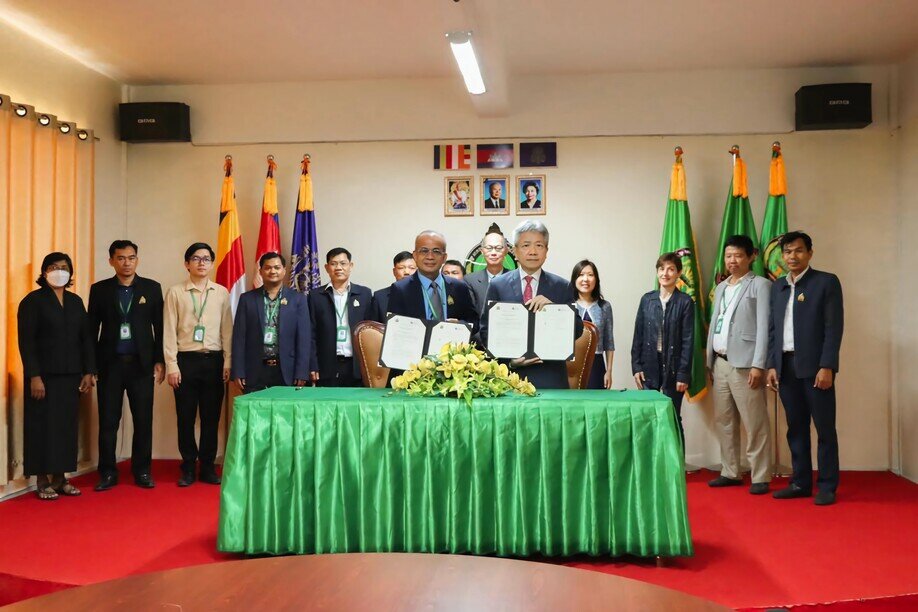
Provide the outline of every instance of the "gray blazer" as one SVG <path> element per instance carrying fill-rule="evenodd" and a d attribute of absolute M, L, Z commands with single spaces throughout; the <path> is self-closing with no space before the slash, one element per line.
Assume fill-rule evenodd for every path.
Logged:
<path fill-rule="evenodd" d="M 476 308 L 478 309 L 479 315 L 481 315 L 485 309 L 486 305 L 486 298 L 489 285 L 489 279 L 487 269 L 482 269 L 465 276 L 464 280 L 472 290 Z M 508 271 L 505 267 L 502 274 Z"/>
<path fill-rule="evenodd" d="M 770 299 L 771 281 L 750 272 L 747 276 L 752 281 L 745 281 L 735 298 L 736 304 L 732 314 L 727 340 L 727 355 L 729 363 L 736 368 L 766 368 L 768 349 L 768 328 L 770 313 Z M 708 333 L 706 353 L 706 365 L 712 369 L 714 362 L 713 343 L 715 325 L 721 306 L 727 281 L 719 283 L 715 290 L 711 321 Z"/>

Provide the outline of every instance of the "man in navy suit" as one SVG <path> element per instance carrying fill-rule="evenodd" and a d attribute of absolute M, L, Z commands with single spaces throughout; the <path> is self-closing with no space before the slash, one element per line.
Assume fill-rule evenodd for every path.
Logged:
<path fill-rule="evenodd" d="M 486 296 L 486 303 L 499 302 L 522 303 L 531 311 L 539 311 L 547 304 L 555 303 L 570 304 L 576 300 L 576 293 L 568 280 L 542 269 L 548 250 L 549 233 L 543 222 L 527 220 L 518 225 L 512 234 L 515 254 L 519 264 L 519 271 L 512 271 L 491 279 Z M 510 362 L 511 367 L 535 385 L 537 389 L 556 389 L 569 388 L 565 361 L 542 361 L 538 359 L 515 359 Z M 486 305 L 481 318 L 481 338 L 486 347 L 487 341 L 489 311 Z M 583 326 L 581 318 L 576 315 L 574 340 L 582 334 Z"/>
<path fill-rule="evenodd" d="M 415 273 L 417 269 L 412 253 L 407 251 L 402 251 L 393 257 L 393 268 L 392 272 L 396 282 Z M 389 311 L 388 306 L 389 296 L 391 289 L 391 285 L 378 290 L 373 295 L 373 309 L 372 320 L 382 323 L 386 323 L 386 315 Z"/>
<path fill-rule="evenodd" d="M 784 405 L 788 427 L 787 438 L 792 455 L 793 475 L 788 487 L 773 494 L 776 499 L 807 497 L 812 494 L 812 476 L 810 422 L 814 422 L 817 433 L 818 489 L 814 502 L 818 505 L 829 505 L 835 502 L 839 476 L 839 456 L 836 427 L 836 403 L 834 379 L 839 367 L 839 354 L 843 331 L 843 296 L 839 280 L 835 275 L 810 268 L 809 263 L 813 255 L 811 238 L 803 232 L 789 232 L 780 239 L 779 244 L 789 273 L 772 285 L 767 383 L 770 387 L 778 389 Z"/>
<path fill-rule="evenodd" d="M 471 324 L 473 328 L 472 333 L 477 333 L 479 318 L 469 286 L 462 281 L 442 274 L 440 269 L 447 257 L 445 237 L 436 231 L 424 231 L 416 237 L 413 256 L 418 268 L 417 272 L 393 284 L 389 297 L 389 312 L 395 314 L 428 320 L 440 320 L 459 321 Z M 440 347 L 430 347 L 438 351 Z"/>
<path fill-rule="evenodd" d="M 350 251 L 342 247 L 336 247 L 327 252 L 325 269 L 331 279 L 328 285 L 309 294 L 309 313 L 312 319 L 313 343 L 310 378 L 320 386 L 339 387 L 354 387 L 362 385 L 359 364 L 354 358 L 352 332 L 359 322 L 371 319 L 373 308 L 372 291 L 367 287 L 355 284 L 349 281 L 354 265 Z"/>
<path fill-rule="evenodd" d="M 241 390 L 247 393 L 275 386 L 304 386 L 309 378 L 312 336 L 307 297 L 284 286 L 286 259 L 276 252 L 268 252 L 259 259 L 259 273 L 263 281 L 263 287 L 246 292 L 241 296 L 235 317 L 233 330 L 231 375 Z"/>

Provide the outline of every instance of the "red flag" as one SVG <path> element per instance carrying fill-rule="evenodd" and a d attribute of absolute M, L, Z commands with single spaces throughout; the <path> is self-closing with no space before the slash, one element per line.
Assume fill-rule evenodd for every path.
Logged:
<path fill-rule="evenodd" d="M 280 253 L 280 239 L 276 181 L 274 177 L 276 166 L 273 156 L 268 156 L 268 167 L 264 189 L 262 214 L 259 235 L 256 250 L 256 269 L 260 268 L 257 261 L 266 253 L 271 252 Z M 261 287 L 263 283 L 260 275 L 256 273 L 253 279 L 254 288 Z"/>

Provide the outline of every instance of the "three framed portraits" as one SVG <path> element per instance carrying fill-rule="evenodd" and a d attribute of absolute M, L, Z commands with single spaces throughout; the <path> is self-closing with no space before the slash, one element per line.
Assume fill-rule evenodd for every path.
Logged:
<path fill-rule="evenodd" d="M 478 195 L 477 201 L 473 194 L 474 176 L 452 176 L 444 178 L 444 216 L 473 216 L 476 203 L 481 216 L 494 216 L 509 215 L 512 207 L 519 216 L 536 215 L 545 215 L 547 210 L 547 175 L 529 175 L 518 175 L 511 181 L 510 175 L 483 175 L 479 176 Z"/>

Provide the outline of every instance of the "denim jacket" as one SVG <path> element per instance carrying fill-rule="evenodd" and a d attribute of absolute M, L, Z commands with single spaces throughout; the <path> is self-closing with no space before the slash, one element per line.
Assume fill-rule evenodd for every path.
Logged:
<path fill-rule="evenodd" d="M 644 372 L 645 386 L 649 388 L 662 389 L 674 388 L 678 382 L 689 383 L 691 379 L 694 335 L 694 301 L 685 293 L 675 290 L 667 305 L 663 322 L 663 371 L 658 373 L 657 358 L 657 341 L 662 310 L 657 289 L 642 296 L 636 318 L 632 347 L 632 373 Z"/>

